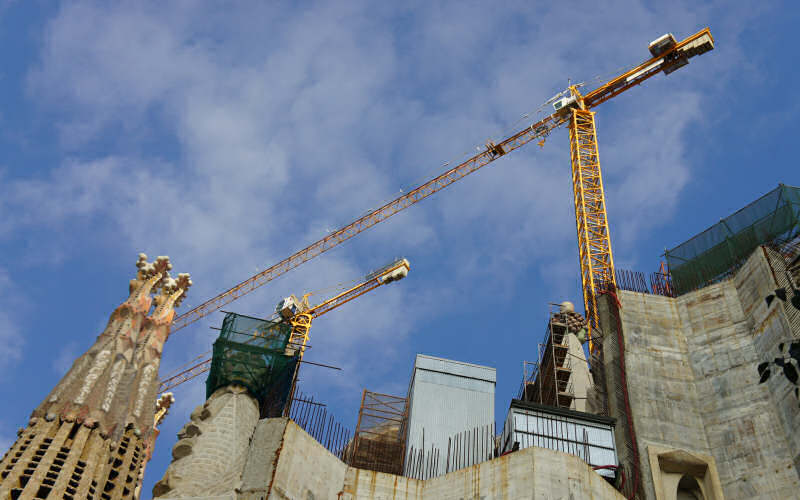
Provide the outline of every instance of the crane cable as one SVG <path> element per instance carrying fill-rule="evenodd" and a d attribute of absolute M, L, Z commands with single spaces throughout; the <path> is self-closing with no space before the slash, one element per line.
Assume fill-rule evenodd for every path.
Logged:
<path fill-rule="evenodd" d="M 517 120 L 503 128 L 495 129 L 500 131 L 490 136 L 490 140 L 494 140 L 498 137 L 505 137 L 517 130 L 516 128 L 524 119 L 540 114 L 554 98 L 551 98 L 540 105 L 539 107 L 521 115 Z M 410 182 L 404 184 L 405 188 L 401 187 L 398 191 L 391 193 L 390 196 L 394 196 L 406 192 L 409 186 L 415 187 L 430 179 L 432 174 L 436 173 L 432 169 L 428 169 L 425 174 L 420 175 Z M 449 160 L 440 165 L 440 168 L 448 166 L 474 154 L 471 150 L 463 151 L 460 155 L 455 155 Z M 385 198 L 372 208 L 363 211 L 362 216 L 372 212 L 378 208 L 383 206 L 395 198 Z M 478 151 L 483 150 L 487 145 L 475 146 Z M 556 95 L 557 97 L 567 91 L 563 91 Z"/>

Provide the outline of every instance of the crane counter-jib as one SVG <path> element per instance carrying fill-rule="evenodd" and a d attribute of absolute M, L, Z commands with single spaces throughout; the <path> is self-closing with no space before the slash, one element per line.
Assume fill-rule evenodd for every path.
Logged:
<path fill-rule="evenodd" d="M 662 71 L 667 75 L 679 68 L 687 64 L 689 59 L 714 49 L 714 41 L 709 28 L 706 28 L 674 45 L 669 44 L 660 52 L 653 54 L 653 58 L 610 80 L 603 85 L 583 96 L 584 105 L 589 110 L 632 87 L 640 84 L 644 81 Z"/>

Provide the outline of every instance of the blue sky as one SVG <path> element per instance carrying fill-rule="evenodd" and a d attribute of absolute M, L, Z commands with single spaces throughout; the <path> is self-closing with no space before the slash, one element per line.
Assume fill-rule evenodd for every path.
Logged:
<path fill-rule="evenodd" d="M 798 8 L 794 2 L 669 2 L 611 2 L 599 11 L 593 2 L 558 5 L 507 2 L 502 8 L 470 2 L 389 4 L 372 2 L 290 3 L 122 3 L 0 2 L 0 314 L 0 399 L 0 447 L 7 448 L 33 408 L 103 328 L 111 311 L 125 297 L 138 252 L 171 256 L 176 272 L 191 272 L 194 284 L 183 308 L 202 302 L 439 172 L 443 165 L 526 123 L 518 119 L 567 86 L 568 79 L 594 84 L 648 58 L 647 42 L 669 31 L 682 38 L 710 25 L 717 47 L 669 77 L 658 76 L 597 109 L 597 125 L 616 265 L 620 268 L 655 271 L 660 254 L 782 183 L 800 185 L 792 149 L 798 72 L 793 62 Z M 282 295 L 321 289 L 356 278 L 402 254 L 413 263 L 408 279 L 375 291 L 315 322 L 308 360 L 341 366 L 342 373 L 311 367 L 303 371 L 303 390 L 326 401 L 342 423 L 354 426 L 362 388 L 404 395 L 416 352 L 494 366 L 498 371 L 496 414 L 502 419 L 520 380 L 523 359 L 534 359 L 550 303 L 567 299 L 580 303 L 567 133 L 559 129 L 543 148 L 530 144 L 228 307 L 249 315 L 268 315 Z M 177 404 L 164 424 L 144 492 L 164 473 L 176 433 L 205 394 L 202 379 L 176 389 Z M 166 345 L 162 375 L 211 347 L 222 314 L 218 314 L 175 334 Z"/>

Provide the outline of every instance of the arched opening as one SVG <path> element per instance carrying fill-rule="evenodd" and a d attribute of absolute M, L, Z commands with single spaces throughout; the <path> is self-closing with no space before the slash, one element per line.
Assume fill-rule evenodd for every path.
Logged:
<path fill-rule="evenodd" d="M 695 478 L 687 474 L 684 474 L 679 481 L 677 489 L 677 500 L 706 500 L 699 485 Z"/>

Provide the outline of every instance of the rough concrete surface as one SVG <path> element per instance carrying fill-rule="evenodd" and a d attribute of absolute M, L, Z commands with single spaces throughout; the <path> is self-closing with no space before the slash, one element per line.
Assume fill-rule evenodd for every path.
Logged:
<path fill-rule="evenodd" d="M 274 418 L 276 419 L 262 419 L 258 423 L 250 443 L 250 448 L 242 476 L 242 484 L 239 490 L 241 495 L 237 498 L 246 498 L 261 499 L 265 498 L 275 475 L 275 458 L 283 445 L 283 438 L 286 425 L 286 419 Z"/>
<path fill-rule="evenodd" d="M 274 478 L 269 491 L 269 499 L 320 499 L 337 498 L 337 493 L 342 490 L 347 466 L 302 429 L 292 421 L 284 420 L 285 428 L 282 445 L 279 450 Z"/>
<path fill-rule="evenodd" d="M 800 498 L 800 411 L 790 383 L 777 374 L 764 384 L 758 384 L 757 364 L 778 355 L 778 344 L 800 338 L 800 323 L 779 300 L 768 306 L 763 298 L 780 286 L 781 257 L 759 247 L 733 277 L 674 299 L 620 290 L 619 297 L 630 408 L 637 438 L 644 495 L 648 499 L 676 498 L 674 489 L 685 473 L 695 478 L 709 500 Z M 154 490 L 157 498 L 234 499 L 468 499 L 518 498 L 551 499 L 617 499 L 623 497 L 577 457 L 542 448 L 531 448 L 425 481 L 350 468 L 288 419 L 259 420 L 254 400 L 238 389 L 222 389 L 195 411 L 174 449 L 175 460 Z M 624 400 L 617 389 L 621 378 L 615 320 L 610 311 L 610 298 L 605 295 L 599 303 L 609 412 L 617 421 L 617 447 L 621 462 L 628 463 L 632 455 L 624 446 L 628 434 Z"/>
<path fill-rule="evenodd" d="M 782 305 L 774 302 L 769 308 L 763 299 L 777 287 L 766 252 L 759 247 L 732 278 L 683 295 L 675 299 L 626 291 L 619 291 L 625 348 L 625 362 L 631 406 L 641 458 L 647 457 L 648 445 L 714 456 L 725 499 L 774 498 L 798 498 L 800 483 L 797 469 L 799 412 L 789 383 L 781 376 L 773 376 L 768 384 L 758 385 L 757 364 L 777 355 L 777 345 L 795 337 Z M 641 459 L 646 497 L 656 498 L 649 460 Z M 613 416 L 624 422 L 624 415 L 619 406 L 610 405 Z M 615 351 L 604 347 L 608 362 L 619 362 Z M 612 319 L 608 314 L 604 320 L 608 329 Z"/>
<path fill-rule="evenodd" d="M 262 500 L 273 499 L 314 500 L 329 499 L 344 500 L 367 499 L 442 499 L 514 499 L 518 498 L 620 500 L 624 498 L 585 463 L 575 456 L 543 448 L 531 448 L 425 481 L 348 467 L 292 421 L 284 418 L 259 420 L 248 447 L 241 482 L 223 494 L 215 496 L 202 496 L 195 490 L 174 488 L 170 494 L 156 498 L 175 498 L 199 500 Z"/>

